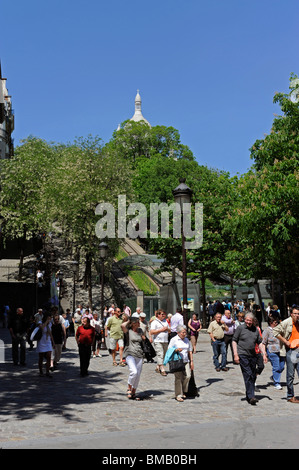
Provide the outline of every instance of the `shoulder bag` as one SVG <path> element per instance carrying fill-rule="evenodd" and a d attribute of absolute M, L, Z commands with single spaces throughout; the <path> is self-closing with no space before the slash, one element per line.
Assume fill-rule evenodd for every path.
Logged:
<path fill-rule="evenodd" d="M 175 350 L 171 357 L 169 363 L 169 373 L 173 373 L 178 372 L 185 371 L 185 366 L 182 355 L 180 353 L 176 353 Z M 175 360 L 174 357 L 175 354 L 179 356 L 179 358 Z"/>

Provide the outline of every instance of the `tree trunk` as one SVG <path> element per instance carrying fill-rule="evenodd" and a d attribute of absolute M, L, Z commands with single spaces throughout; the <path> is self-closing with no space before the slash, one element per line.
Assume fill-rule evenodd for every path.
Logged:
<path fill-rule="evenodd" d="M 207 322 L 206 303 L 206 290 L 205 285 L 206 277 L 204 272 L 203 271 L 199 274 L 201 274 L 201 291 L 202 295 L 203 311 L 203 328 L 207 328 Z"/>
<path fill-rule="evenodd" d="M 83 287 L 88 290 L 89 305 L 92 309 L 92 289 L 91 270 L 91 257 L 89 253 L 86 254 L 85 270 Z"/>
<path fill-rule="evenodd" d="M 24 231 L 24 235 L 23 236 L 21 240 L 20 238 L 20 258 L 18 276 L 18 281 L 21 281 L 22 279 L 23 270 L 24 260 L 24 254 L 26 238 L 26 231 Z"/>
<path fill-rule="evenodd" d="M 287 304 L 287 293 L 286 284 L 287 283 L 283 282 L 283 313 L 282 318 L 284 319 L 288 317 Z"/>
<path fill-rule="evenodd" d="M 231 297 L 231 303 L 233 306 L 234 302 L 234 280 L 232 276 L 230 278 Z"/>
<path fill-rule="evenodd" d="M 258 297 L 259 304 L 262 312 L 262 316 L 264 322 L 265 320 L 265 313 L 262 300 L 260 288 L 259 284 L 257 279 L 255 279 L 254 283 Z"/>
<path fill-rule="evenodd" d="M 176 281 L 175 267 L 173 267 L 172 270 L 172 284 L 174 292 L 176 297 L 177 307 L 181 306 L 181 302 L 180 298 Z"/>

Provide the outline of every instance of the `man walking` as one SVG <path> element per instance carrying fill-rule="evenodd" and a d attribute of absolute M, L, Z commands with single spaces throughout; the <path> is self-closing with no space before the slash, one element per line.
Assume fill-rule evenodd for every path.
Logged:
<path fill-rule="evenodd" d="M 77 308 L 74 314 L 72 319 L 74 327 L 74 334 L 76 338 L 77 329 L 82 325 L 82 316 L 81 309 L 79 308 Z"/>
<path fill-rule="evenodd" d="M 105 328 L 105 337 L 109 336 L 108 335 L 108 329 L 110 333 L 109 340 L 110 348 L 112 352 L 113 366 L 117 366 L 116 357 L 117 343 L 119 347 L 119 366 L 126 366 L 123 362 L 123 352 L 124 348 L 123 331 L 121 327 L 122 323 L 121 312 L 120 308 L 115 308 L 113 316 L 108 318 Z"/>
<path fill-rule="evenodd" d="M 154 345 L 157 356 L 157 363 L 156 372 L 161 374 L 163 376 L 167 376 L 166 372 L 165 372 L 163 363 L 164 359 L 168 346 L 168 341 L 169 327 L 168 323 L 166 319 L 166 313 L 160 308 L 156 313 L 156 318 L 151 324 L 151 328 L 150 333 L 154 338 Z"/>
<path fill-rule="evenodd" d="M 171 317 L 170 323 L 170 327 L 171 331 L 169 337 L 169 342 L 172 338 L 172 337 L 176 336 L 178 326 L 180 326 L 184 325 L 184 320 L 181 306 L 176 309 L 176 313 Z"/>
<path fill-rule="evenodd" d="M 17 308 L 15 316 L 9 320 L 8 327 L 11 335 L 12 341 L 12 357 L 14 365 L 18 365 L 19 361 L 19 345 L 20 347 L 20 364 L 24 366 L 26 365 L 26 336 L 29 331 L 30 326 L 29 322 L 24 315 L 23 308 Z"/>
<path fill-rule="evenodd" d="M 226 355 L 228 358 L 228 347 L 230 347 L 232 356 L 232 360 L 234 363 L 234 359 L 232 345 L 232 340 L 235 329 L 235 321 L 232 319 L 230 309 L 226 308 L 222 317 L 222 322 L 224 322 L 228 328 L 228 329 L 224 334 L 224 340 L 226 348 Z"/>
<path fill-rule="evenodd" d="M 296 348 L 299 353 L 298 345 L 299 347 L 299 306 L 294 304 L 291 308 L 290 317 L 284 320 L 276 326 L 273 330 L 273 335 L 280 340 L 280 357 L 286 356 L 286 369 L 287 391 L 287 398 L 288 402 L 295 403 L 299 403 L 299 401 L 294 395 L 294 389 L 293 385 L 295 373 L 296 369 L 299 376 L 299 363 L 295 364 L 292 361 L 292 353 Z"/>
<path fill-rule="evenodd" d="M 207 331 L 210 335 L 213 352 L 213 360 L 216 371 L 219 372 L 220 370 L 227 371 L 228 369 L 226 366 L 227 359 L 226 352 L 226 347 L 224 339 L 224 331 L 228 331 L 228 327 L 226 325 L 222 320 L 222 314 L 218 312 L 215 314 L 214 319 L 210 324 Z M 221 363 L 219 363 L 219 357 L 221 354 Z"/>
<path fill-rule="evenodd" d="M 258 358 L 255 348 L 257 344 L 263 356 L 264 363 L 267 363 L 267 357 L 265 347 L 262 343 L 262 338 L 258 330 L 254 324 L 254 315 L 248 312 L 245 316 L 245 323 L 237 328 L 234 334 L 232 343 L 233 347 L 235 363 L 240 365 L 245 385 L 247 402 L 254 406 L 258 401 L 255 396 L 255 388 L 257 357 Z"/>

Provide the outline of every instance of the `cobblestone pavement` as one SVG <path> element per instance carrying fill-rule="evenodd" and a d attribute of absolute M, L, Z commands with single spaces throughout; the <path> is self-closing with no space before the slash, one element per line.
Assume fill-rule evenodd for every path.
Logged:
<path fill-rule="evenodd" d="M 212 350 L 208 334 L 202 332 L 199 337 L 195 358 L 195 381 L 200 396 L 180 403 L 174 399 L 174 378 L 170 373 L 165 377 L 155 373 L 155 363 L 144 363 L 138 392 L 142 401 L 131 401 L 126 398 L 128 367 L 113 367 L 111 357 L 107 351 L 102 351 L 102 357 L 90 360 L 89 376 L 80 378 L 78 352 L 74 337 L 70 337 L 67 342 L 67 350 L 63 352 L 59 367 L 53 374 L 53 378 L 39 377 L 36 351 L 27 349 L 27 367 L 14 366 L 11 361 L 11 345 L 9 331 L 1 328 L 0 335 L 5 351 L 5 362 L 0 365 L 1 378 L 0 383 L 1 408 L 0 415 L 0 447 L 26 447 L 26 442 L 42 440 L 49 442 L 53 439 L 63 442 L 70 442 L 82 436 L 91 437 L 101 433 L 111 437 L 111 447 L 114 437 L 130 432 L 130 438 L 134 437 L 134 445 L 138 445 L 138 437 L 147 431 L 163 435 L 164 429 L 203 426 L 208 427 L 218 425 L 248 423 L 252 420 L 266 421 L 292 420 L 299 417 L 299 406 L 286 402 L 285 371 L 282 379 L 283 391 L 276 391 L 270 381 L 271 366 L 268 362 L 257 383 L 261 391 L 256 394 L 259 401 L 256 407 L 249 405 L 245 399 L 242 375 L 239 367 L 231 362 L 230 351 L 228 355 L 229 372 L 216 372 L 212 363 Z M 298 377 L 295 381 L 295 393 L 299 394 Z M 211 434 L 211 446 L 214 441 Z"/>

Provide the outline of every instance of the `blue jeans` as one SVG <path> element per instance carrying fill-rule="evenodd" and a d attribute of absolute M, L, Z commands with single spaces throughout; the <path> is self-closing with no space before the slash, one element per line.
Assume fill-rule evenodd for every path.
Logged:
<path fill-rule="evenodd" d="M 270 353 L 268 349 L 267 350 L 267 354 L 272 366 L 272 371 L 274 383 L 275 385 L 280 384 L 281 373 L 283 372 L 285 366 L 286 358 L 280 356 L 280 353 Z"/>
<path fill-rule="evenodd" d="M 287 399 L 294 397 L 294 390 L 293 383 L 295 375 L 295 370 L 297 370 L 298 377 L 299 375 L 299 363 L 295 364 L 292 363 L 291 358 L 292 349 L 289 349 L 286 354 L 286 362 L 287 368 L 286 372 L 287 388 Z"/>
<path fill-rule="evenodd" d="M 218 340 L 212 341 L 213 357 L 213 361 L 215 368 L 222 368 L 226 367 L 227 358 L 226 353 L 226 347 L 225 343 L 223 338 L 223 340 Z M 221 365 L 219 362 L 219 357 L 221 354 Z"/>

